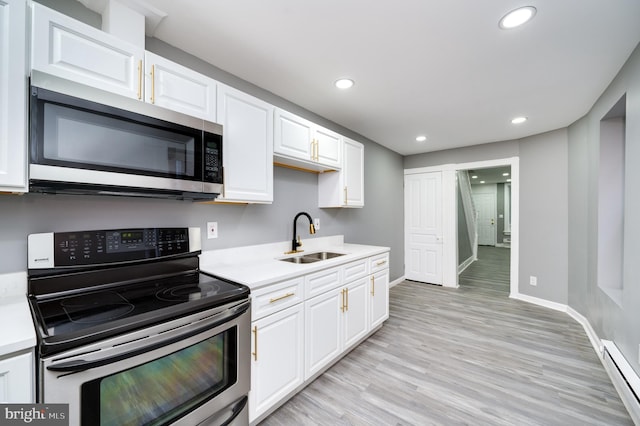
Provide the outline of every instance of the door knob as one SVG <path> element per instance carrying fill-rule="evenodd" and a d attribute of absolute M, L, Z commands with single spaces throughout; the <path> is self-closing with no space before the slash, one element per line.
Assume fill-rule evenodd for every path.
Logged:
<path fill-rule="evenodd" d="M 492 217 L 491 221 L 491 225 L 494 225 L 495 223 L 494 219 Z"/>

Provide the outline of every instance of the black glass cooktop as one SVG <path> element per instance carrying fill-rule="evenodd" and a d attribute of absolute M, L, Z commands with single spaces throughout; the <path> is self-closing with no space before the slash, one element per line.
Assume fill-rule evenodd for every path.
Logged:
<path fill-rule="evenodd" d="M 104 337 L 132 330 L 140 326 L 159 322 L 248 297 L 249 291 L 247 287 L 199 272 L 132 284 L 96 291 L 89 291 L 74 295 L 43 300 L 31 299 L 32 308 L 39 324 L 41 338 L 45 347 L 43 353 L 52 350 L 60 350 L 66 347 L 65 343 L 80 340 L 84 343 Z"/>

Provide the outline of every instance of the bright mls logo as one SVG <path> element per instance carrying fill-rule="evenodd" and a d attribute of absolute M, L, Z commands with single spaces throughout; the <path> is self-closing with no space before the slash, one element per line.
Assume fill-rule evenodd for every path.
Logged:
<path fill-rule="evenodd" d="M 32 424 L 42 426 L 68 426 L 69 422 L 68 418 L 69 404 L 0 404 L 0 425 L 17 425 Z"/>

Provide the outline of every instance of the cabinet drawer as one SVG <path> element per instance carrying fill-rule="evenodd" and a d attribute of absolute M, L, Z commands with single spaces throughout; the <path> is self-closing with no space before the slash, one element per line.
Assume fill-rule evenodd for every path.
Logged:
<path fill-rule="evenodd" d="M 340 286 L 342 282 L 342 268 L 340 267 L 330 269 L 321 271 L 306 276 L 305 280 L 305 298 L 308 299 Z"/>
<path fill-rule="evenodd" d="M 343 282 L 348 283 L 350 282 L 368 275 L 369 271 L 369 258 L 358 260 L 345 265 L 343 272 Z"/>
<path fill-rule="evenodd" d="M 370 262 L 370 273 L 374 273 L 381 270 L 389 268 L 389 253 L 387 252 L 369 258 Z"/>
<path fill-rule="evenodd" d="M 261 289 L 252 292 L 252 320 L 256 320 L 265 316 L 302 302 L 304 297 L 303 287 L 304 281 L 304 276 L 294 279 L 271 285 Z"/>

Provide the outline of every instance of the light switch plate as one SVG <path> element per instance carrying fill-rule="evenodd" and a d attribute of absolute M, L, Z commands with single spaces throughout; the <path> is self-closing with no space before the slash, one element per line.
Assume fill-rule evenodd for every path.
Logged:
<path fill-rule="evenodd" d="M 319 218 L 315 218 L 313 219 L 314 225 L 314 227 L 317 232 L 320 228 L 320 220 Z"/>
<path fill-rule="evenodd" d="M 217 222 L 207 222 L 207 238 L 209 239 L 213 239 L 218 238 L 218 226 Z"/>

